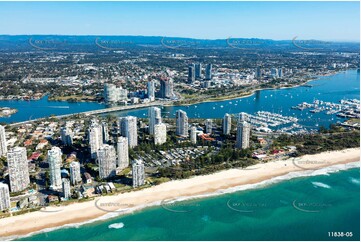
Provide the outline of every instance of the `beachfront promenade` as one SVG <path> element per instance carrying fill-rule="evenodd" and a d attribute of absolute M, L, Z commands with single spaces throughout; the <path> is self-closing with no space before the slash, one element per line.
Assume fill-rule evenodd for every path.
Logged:
<path fill-rule="evenodd" d="M 95 115 L 113 112 L 120 111 L 135 109 L 144 108 L 154 106 L 163 106 L 168 104 L 168 105 L 172 103 L 173 102 L 169 100 L 159 101 L 160 100 L 152 102 L 139 104 L 138 104 L 123 106 L 119 106 L 108 108 L 102 109 L 83 112 L 69 114 L 54 116 L 52 117 L 58 119 L 79 115 L 84 115 L 88 116 L 91 115 Z M 47 117 L 43 118 L 41 118 L 24 121 L 15 123 L 9 124 L 11 126 L 16 126 L 25 124 L 29 123 L 46 119 Z"/>

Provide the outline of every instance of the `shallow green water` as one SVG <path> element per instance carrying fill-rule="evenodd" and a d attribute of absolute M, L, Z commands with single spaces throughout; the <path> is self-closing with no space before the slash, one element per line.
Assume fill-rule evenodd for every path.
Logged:
<path fill-rule="evenodd" d="M 360 200 L 359 167 L 330 174 L 324 171 L 322 175 L 296 178 L 262 186 L 254 189 L 225 194 L 218 196 L 186 201 L 149 208 L 127 215 L 76 227 L 60 229 L 27 237 L 23 240 L 358 240 L 360 236 Z M 329 236 L 329 232 L 352 232 L 352 235 L 334 238 Z"/>

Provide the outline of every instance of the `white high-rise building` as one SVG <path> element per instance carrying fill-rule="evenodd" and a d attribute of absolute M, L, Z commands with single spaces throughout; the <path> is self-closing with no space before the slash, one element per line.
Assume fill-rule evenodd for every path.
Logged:
<path fill-rule="evenodd" d="M 249 148 L 250 140 L 250 134 L 251 126 L 248 122 L 244 121 L 242 121 L 238 123 L 237 127 L 236 148 L 240 149 L 244 149 Z"/>
<path fill-rule="evenodd" d="M 213 123 L 211 119 L 206 119 L 205 124 L 206 128 L 206 132 L 207 134 L 211 134 L 212 133 L 212 129 Z"/>
<path fill-rule="evenodd" d="M 250 122 L 250 118 L 248 114 L 244 112 L 240 112 L 242 113 L 239 113 L 239 118 L 238 122 L 244 122 L 242 121 L 249 122 Z"/>
<path fill-rule="evenodd" d="M 63 196 L 65 199 L 69 199 L 71 196 L 71 190 L 70 183 L 69 179 L 63 178 L 62 181 L 62 188 Z"/>
<path fill-rule="evenodd" d="M 103 143 L 105 143 L 106 144 L 109 140 L 109 135 L 108 126 L 107 122 L 102 122 L 101 127 L 102 125 L 102 133 Z"/>
<path fill-rule="evenodd" d="M 73 143 L 73 133 L 70 127 L 64 126 L 66 127 L 62 127 L 60 131 L 61 137 L 62 142 L 67 146 L 71 146 Z"/>
<path fill-rule="evenodd" d="M 60 190 L 62 187 L 61 173 L 62 159 L 62 152 L 60 148 L 58 147 L 52 147 L 52 149 L 48 151 L 48 159 L 50 175 L 50 188 L 53 190 Z"/>
<path fill-rule="evenodd" d="M 145 176 L 144 163 L 141 161 L 143 160 L 134 160 L 132 163 L 132 173 L 133 187 L 136 187 L 144 185 L 145 181 Z"/>
<path fill-rule="evenodd" d="M 2 156 L 6 156 L 7 152 L 7 145 L 6 140 L 5 127 L 1 125 L 0 126 L 0 157 Z"/>
<path fill-rule="evenodd" d="M 192 126 L 194 127 L 191 127 L 190 136 L 190 140 L 192 144 L 196 144 L 197 142 L 197 131 L 196 127 Z"/>
<path fill-rule="evenodd" d="M 127 101 L 128 90 L 127 92 L 127 90 L 122 88 L 123 87 L 116 87 L 116 85 L 112 84 L 105 84 L 104 87 L 104 96 L 105 102 L 110 103 L 116 103 L 120 101 Z"/>
<path fill-rule="evenodd" d="M 118 137 L 117 142 L 117 166 L 120 170 L 125 168 L 129 166 L 129 162 L 128 143 L 128 138 L 124 137 Z"/>
<path fill-rule="evenodd" d="M 10 198 L 9 188 L 7 184 L 3 183 L 0 183 L 0 211 L 3 211 L 9 209 L 11 207 Z"/>
<path fill-rule="evenodd" d="M 80 163 L 75 161 L 74 161 L 70 163 L 70 176 L 71 182 L 73 185 L 77 185 L 78 184 L 82 181 L 80 169 Z"/>
<path fill-rule="evenodd" d="M 225 135 L 229 135 L 231 131 L 231 115 L 227 113 L 226 113 L 223 119 L 223 134 Z"/>
<path fill-rule="evenodd" d="M 126 117 L 122 117 L 120 122 L 121 124 L 121 135 L 128 138 L 128 144 L 130 148 L 133 148 L 137 146 L 138 144 L 138 139 L 137 122 L 137 118 L 133 116 L 128 116 Z"/>
<path fill-rule="evenodd" d="M 10 188 L 11 192 L 17 192 L 25 190 L 28 186 L 30 182 L 28 167 L 27 155 L 25 147 L 15 147 L 11 149 L 10 149 L 7 154 L 7 160 L 9 171 Z"/>
<path fill-rule="evenodd" d="M 155 85 L 154 81 L 149 81 L 147 84 L 147 92 L 148 98 L 151 100 L 149 101 L 154 101 L 155 99 Z"/>
<path fill-rule="evenodd" d="M 98 156 L 97 154 L 99 166 L 99 177 L 103 179 L 106 178 L 112 177 L 116 175 L 116 154 L 115 149 L 114 147 L 110 145 L 104 144 L 98 151 Z"/>
<path fill-rule="evenodd" d="M 90 150 L 91 154 L 91 158 L 96 159 L 97 152 L 100 147 L 103 143 L 102 126 L 99 124 L 97 120 L 92 120 L 88 131 L 89 139 Z"/>
<path fill-rule="evenodd" d="M 154 133 L 154 126 L 162 122 L 161 113 L 161 109 L 157 107 L 151 107 L 148 109 L 149 125 L 149 134 L 153 135 Z"/>
<path fill-rule="evenodd" d="M 160 145 L 166 142 L 167 138 L 167 128 L 165 123 L 159 123 L 154 126 L 154 141 L 155 145 Z"/>
<path fill-rule="evenodd" d="M 188 137 L 188 119 L 187 114 L 185 111 L 181 110 L 177 110 L 176 113 L 176 135 L 182 136 L 184 137 Z"/>

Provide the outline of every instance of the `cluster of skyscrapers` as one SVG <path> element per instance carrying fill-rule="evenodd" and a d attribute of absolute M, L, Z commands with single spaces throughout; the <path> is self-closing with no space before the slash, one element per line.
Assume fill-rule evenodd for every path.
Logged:
<path fill-rule="evenodd" d="M 71 195 L 71 188 L 70 184 L 76 185 L 81 182 L 80 163 L 76 161 L 70 162 L 70 180 L 66 178 L 62 178 L 61 175 L 62 159 L 63 161 L 61 148 L 54 146 L 48 152 L 47 160 L 49 165 L 50 179 L 50 189 L 57 191 L 62 191 L 64 199 L 69 199 Z"/>
<path fill-rule="evenodd" d="M 272 68 L 271 71 L 271 76 L 274 78 L 282 78 L 283 74 L 282 68 Z"/>
<path fill-rule="evenodd" d="M 283 69 L 281 68 L 272 68 L 271 71 L 271 77 L 274 78 L 282 78 L 283 76 Z M 262 75 L 264 74 L 262 69 L 260 68 L 262 67 L 257 67 L 256 71 L 255 72 L 255 77 L 257 80 L 261 80 L 262 79 Z"/>
<path fill-rule="evenodd" d="M 167 77 L 162 76 L 159 81 L 160 83 L 160 89 L 157 95 L 159 98 L 170 99 L 174 97 L 174 93 L 173 88 L 174 90 L 174 85 L 173 80 Z M 147 82 L 147 96 L 150 101 L 154 101 L 156 96 L 155 81 L 152 80 Z"/>
<path fill-rule="evenodd" d="M 99 124 L 98 120 L 94 119 L 92 120 L 88 130 L 89 142 L 91 157 L 92 158 L 97 160 L 99 165 L 99 177 L 103 179 L 104 178 L 108 178 L 116 175 L 116 169 L 118 164 L 122 169 L 128 166 L 128 142 L 130 139 L 133 143 L 133 147 L 137 145 L 137 121 L 135 117 L 120 118 L 120 133 L 124 136 L 118 138 L 117 143 L 117 150 L 111 145 L 107 144 L 109 137 L 108 126 L 106 122 Z M 129 128 L 132 128 L 129 133 Z"/>
<path fill-rule="evenodd" d="M 205 78 L 203 78 L 202 67 L 202 65 L 203 64 L 199 63 L 196 64 L 193 63 L 188 66 L 188 82 L 192 83 L 196 80 L 204 79 L 207 80 L 211 80 L 212 78 L 212 64 L 207 64 L 205 70 Z"/>
<path fill-rule="evenodd" d="M 116 139 L 116 149 L 113 145 L 107 144 L 109 138 L 108 125 L 104 122 L 100 125 L 96 119 L 92 120 L 88 130 L 90 151 L 93 158 L 97 160 L 99 167 L 99 178 L 104 179 L 114 177 L 118 171 L 125 169 L 129 166 L 129 148 L 135 148 L 138 144 L 138 139 L 137 118 L 133 116 L 119 117 L 119 132 L 121 136 Z M 156 112 L 154 115 L 155 119 L 154 123 L 161 122 L 160 116 Z M 140 178 L 133 175 L 133 183 L 140 184 Z M 155 128 L 152 132 L 156 132 Z M 144 177 L 144 173 L 140 175 Z M 144 170 L 144 163 L 143 165 L 143 172 Z M 153 126 L 157 127 L 157 124 Z M 140 174 L 139 172 L 135 174 Z"/>
<path fill-rule="evenodd" d="M 161 76 L 159 79 L 160 87 L 159 92 L 156 92 L 155 81 L 153 80 L 148 81 L 146 89 L 147 92 L 146 97 L 151 101 L 155 101 L 156 96 L 160 98 L 167 99 L 172 99 L 174 96 L 174 90 L 173 92 L 174 87 L 173 80 L 165 76 Z M 126 104 L 128 100 L 128 92 L 127 90 L 110 83 L 106 83 L 104 86 L 104 91 L 103 95 L 104 97 L 104 101 L 109 104 L 125 103 Z"/>
<path fill-rule="evenodd" d="M 138 139 L 137 118 L 132 116 L 128 116 L 119 118 L 119 131 L 121 136 L 116 139 L 116 147 L 109 144 L 109 134 L 107 122 L 100 123 L 95 119 L 91 121 L 88 132 L 89 142 L 91 157 L 95 159 L 99 165 L 99 178 L 106 179 L 115 176 L 117 172 L 129 166 L 129 148 L 133 148 L 138 145 Z M 10 190 L 8 184 L 0 183 L 0 210 L 5 210 L 10 208 L 10 192 L 19 192 L 24 190 L 29 186 L 30 182 L 28 167 L 27 153 L 25 147 L 15 147 L 7 150 L 5 131 L 4 127 L 0 125 L 0 156 L 6 156 L 9 170 Z M 71 196 L 71 185 L 77 185 L 82 181 L 79 162 L 74 161 L 70 163 L 70 180 L 61 177 L 62 157 L 62 152 L 60 148 L 54 146 L 47 152 L 47 160 L 49 164 L 50 180 L 50 189 L 57 191 L 62 191 L 64 199 L 69 199 Z M 165 143 L 167 139 L 167 125 L 162 122 L 161 109 L 157 107 L 150 107 L 148 111 L 149 123 L 148 131 L 154 138 L 154 144 L 159 145 Z M 250 120 L 246 113 L 240 113 L 237 124 L 236 143 L 235 147 L 238 149 L 245 149 L 250 147 L 250 133 L 251 129 Z M 189 128 L 188 117 L 186 112 L 182 110 L 176 110 L 176 135 L 183 137 L 189 137 L 192 144 L 197 144 L 197 127 L 190 127 L 190 135 L 188 134 Z M 133 187 L 143 186 L 145 182 L 145 171 L 144 162 L 140 159 L 135 159 L 132 164 Z M 71 145 L 73 141 L 73 133 L 70 127 L 66 126 L 61 129 L 61 139 L 65 145 Z M 226 113 L 222 122 L 223 135 L 231 135 L 232 121 L 231 115 Z M 211 119 L 205 119 L 205 133 L 212 134 L 213 130 L 213 123 Z"/>

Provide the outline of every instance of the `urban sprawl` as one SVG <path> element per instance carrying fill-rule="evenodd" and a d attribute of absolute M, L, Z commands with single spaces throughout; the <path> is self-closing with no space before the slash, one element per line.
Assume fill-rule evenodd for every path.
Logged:
<path fill-rule="evenodd" d="M 140 104 L 149 109 L 147 117 L 139 118 L 132 116 L 97 115 L 86 113 L 49 117 L 17 123 L 0 125 L 0 216 L 5 217 L 43 209 L 50 205 L 58 205 L 93 199 L 102 195 L 122 193 L 149 187 L 174 179 L 180 179 L 230 168 L 242 168 L 259 163 L 344 147 L 342 140 L 346 138 L 350 146 L 357 145 L 359 141 L 359 120 L 360 104 L 359 100 L 342 99 L 338 104 L 315 99 L 313 103 L 302 103 L 291 108 L 298 110 L 310 109 L 313 113 L 324 112 L 348 119 L 344 123 L 332 125 L 331 129 L 309 130 L 297 125 L 297 118 L 259 110 L 256 114 L 241 113 L 233 114 L 227 113 L 220 119 L 189 118 L 186 111 L 177 110 L 174 118 L 163 114 L 163 106 L 184 105 L 212 100 L 224 100 L 248 95 L 257 89 L 292 87 L 298 85 L 310 85 L 305 82 L 322 75 L 329 75 L 349 69 L 357 69 L 359 65 L 359 53 L 352 51 L 327 51 L 313 50 L 303 51 L 294 46 L 278 49 L 274 46 L 271 50 L 234 48 L 234 44 L 226 48 L 196 49 L 183 49 L 163 47 L 149 48 L 137 46 L 124 47 L 120 50 L 94 49 L 58 51 L 47 52 L 28 49 L 16 52 L 1 52 L 0 57 L 0 100 L 33 100 L 47 97 L 51 100 L 75 102 L 80 101 L 102 102 L 111 107 L 122 107 L 126 110 Z M 16 110 L 5 107 L 0 107 L 5 117 L 14 114 Z M 330 146 L 326 142 L 334 139 L 341 141 Z M 319 140 L 317 150 L 310 140 Z M 290 124 L 292 128 L 274 127 Z"/>

